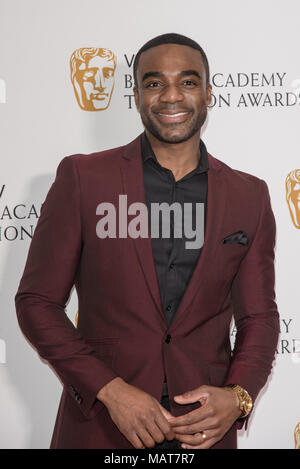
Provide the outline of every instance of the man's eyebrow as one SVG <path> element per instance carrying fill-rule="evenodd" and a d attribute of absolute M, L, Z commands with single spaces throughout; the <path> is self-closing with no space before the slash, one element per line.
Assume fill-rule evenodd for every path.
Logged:
<path fill-rule="evenodd" d="M 143 81 L 150 77 L 158 77 L 163 76 L 163 73 L 162 72 L 158 72 L 150 71 L 151 72 L 146 72 L 143 76 L 142 81 Z"/>
<path fill-rule="evenodd" d="M 192 70 L 186 70 L 180 73 L 180 75 L 185 76 L 194 75 L 198 77 L 200 79 L 202 78 L 198 71 L 194 70 L 190 69 Z"/>
<path fill-rule="evenodd" d="M 202 78 L 198 71 L 191 69 L 189 70 L 185 70 L 179 73 L 179 75 L 183 76 L 187 76 L 194 75 L 200 79 Z M 159 72 L 149 71 L 144 74 L 142 80 L 143 81 L 150 77 L 160 77 L 164 75 L 164 73 L 163 72 Z"/>

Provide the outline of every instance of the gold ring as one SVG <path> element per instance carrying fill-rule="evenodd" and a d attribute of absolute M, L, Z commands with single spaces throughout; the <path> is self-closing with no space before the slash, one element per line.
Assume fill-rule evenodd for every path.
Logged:
<path fill-rule="evenodd" d="M 201 434 L 202 432 L 202 438 L 205 439 L 207 438 L 207 434 L 206 436 L 205 432 L 202 431 Z"/>

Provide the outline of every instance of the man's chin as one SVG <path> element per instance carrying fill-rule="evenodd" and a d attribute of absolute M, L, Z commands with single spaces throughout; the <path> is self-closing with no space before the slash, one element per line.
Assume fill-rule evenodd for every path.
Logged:
<path fill-rule="evenodd" d="M 160 141 L 164 143 L 173 144 L 177 144 L 182 143 L 190 139 L 199 129 L 195 129 L 194 131 L 186 133 L 174 132 L 163 132 L 156 130 L 151 129 L 147 129 L 150 133 Z"/>

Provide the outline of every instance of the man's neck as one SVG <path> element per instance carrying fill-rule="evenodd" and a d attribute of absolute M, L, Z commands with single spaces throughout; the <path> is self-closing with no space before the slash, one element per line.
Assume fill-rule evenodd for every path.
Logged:
<path fill-rule="evenodd" d="M 200 138 L 200 131 L 195 134 L 195 135 L 185 142 L 172 144 L 162 142 L 159 140 L 146 130 L 144 130 L 157 159 L 161 166 L 171 170 L 176 181 L 180 179 L 193 170 L 198 166 L 201 157 L 199 148 Z"/>

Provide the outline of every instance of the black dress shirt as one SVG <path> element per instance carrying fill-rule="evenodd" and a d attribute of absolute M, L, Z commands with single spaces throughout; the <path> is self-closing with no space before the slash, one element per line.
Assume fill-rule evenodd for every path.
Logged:
<path fill-rule="evenodd" d="M 172 171 L 160 165 L 144 132 L 142 136 L 142 148 L 143 170 L 146 204 L 147 204 L 149 225 L 151 228 L 151 203 L 161 203 L 165 202 L 170 205 L 175 202 L 179 203 L 184 213 L 183 203 L 192 203 L 192 218 L 193 222 L 192 229 L 196 229 L 196 203 L 204 203 L 204 225 L 206 218 L 207 192 L 207 173 L 209 168 L 207 152 L 204 142 L 200 139 L 200 159 L 196 168 L 176 182 Z M 185 237 L 183 229 L 182 237 L 174 237 L 174 226 L 175 218 L 170 216 L 170 237 L 162 237 L 162 218 L 159 219 L 159 237 L 152 237 L 152 250 L 158 278 L 162 302 L 168 326 L 170 325 L 189 282 L 201 253 L 202 248 L 187 249 L 185 243 L 193 240 Z M 161 399 L 161 405 L 170 411 L 167 383 L 165 378 Z M 175 443 L 165 441 L 161 444 L 155 448 L 172 448 Z M 200 227 L 204 232 L 205 226 Z"/>
<path fill-rule="evenodd" d="M 166 202 L 169 206 L 174 202 L 179 203 L 184 213 L 184 203 L 192 203 L 193 229 L 196 229 L 196 203 L 204 203 L 204 215 L 206 216 L 207 186 L 207 172 L 209 167 L 206 147 L 200 139 L 200 160 L 198 166 L 176 182 L 172 170 L 162 167 L 158 161 L 144 132 L 142 136 L 142 152 L 145 193 L 150 225 L 151 227 L 151 203 L 159 203 Z M 174 218 L 171 211 L 171 222 L 170 237 L 162 237 L 161 224 L 161 217 L 159 237 L 152 237 L 152 248 L 159 284 L 162 302 L 168 325 L 170 326 L 193 272 L 202 248 L 186 248 L 185 242 L 194 240 L 184 237 L 184 229 L 182 237 L 174 237 Z"/>

